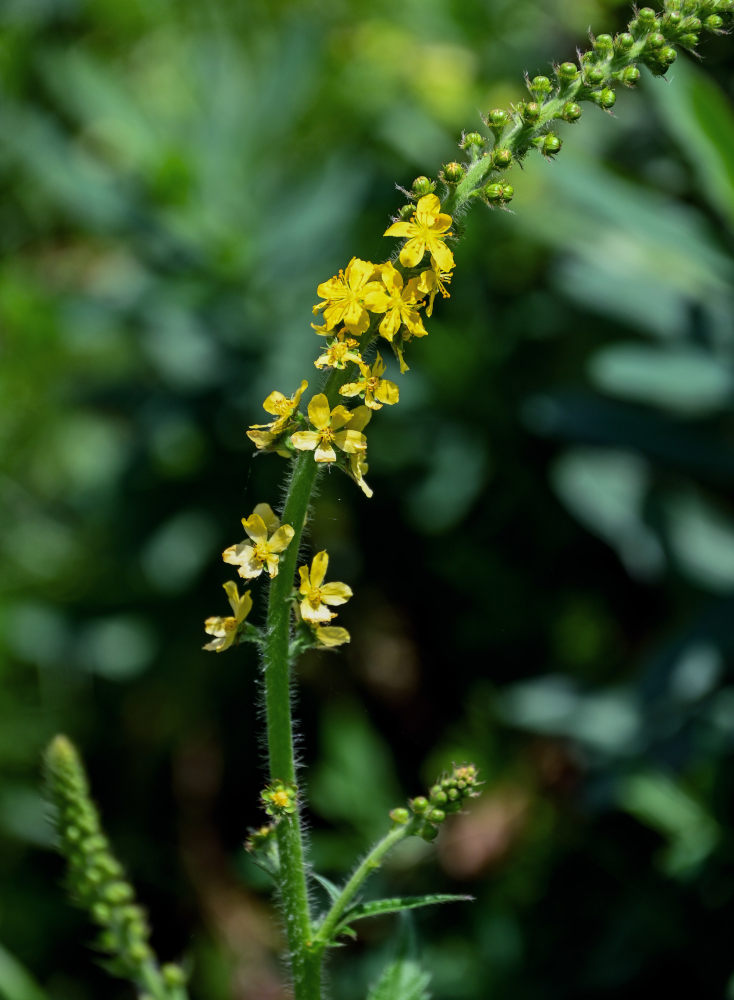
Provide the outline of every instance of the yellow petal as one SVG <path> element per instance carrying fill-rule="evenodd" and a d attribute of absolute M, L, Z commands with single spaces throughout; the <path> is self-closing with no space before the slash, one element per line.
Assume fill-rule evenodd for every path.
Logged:
<path fill-rule="evenodd" d="M 279 553 L 285 550 L 294 536 L 294 530 L 292 526 L 288 525 L 283 525 L 271 536 L 268 546 L 270 552 Z"/>
<path fill-rule="evenodd" d="M 416 232 L 416 228 L 414 224 L 406 221 L 399 221 L 394 223 L 385 231 L 384 236 L 404 237 L 408 238 L 414 236 Z"/>
<path fill-rule="evenodd" d="M 298 570 L 301 582 L 299 589 L 299 593 L 306 594 L 311 589 L 308 566 L 300 566 Z"/>
<path fill-rule="evenodd" d="M 375 265 L 371 262 L 354 257 L 350 262 L 345 271 L 345 279 L 350 288 L 355 291 L 359 289 L 369 281 L 375 269 Z"/>
<path fill-rule="evenodd" d="M 349 454 L 365 450 L 367 446 L 367 442 L 365 436 L 357 430 L 352 429 L 348 429 L 337 432 L 334 436 L 335 442 L 339 448 Z"/>
<path fill-rule="evenodd" d="M 330 463 L 336 461 L 336 453 L 331 445 L 320 442 L 314 453 L 314 458 L 317 463 Z"/>
<path fill-rule="evenodd" d="M 258 513 L 254 513 L 248 518 L 242 518 L 242 524 L 248 536 L 256 543 L 262 543 L 267 541 L 268 531 L 264 520 Z"/>
<path fill-rule="evenodd" d="M 353 596 L 353 592 L 349 586 L 340 582 L 331 582 L 320 587 L 321 600 L 328 605 L 336 606 L 344 604 Z"/>
<path fill-rule="evenodd" d="M 308 416 L 311 424 L 319 430 L 321 430 L 329 426 L 330 416 L 330 409 L 327 397 L 322 392 L 312 397 L 308 405 Z"/>
<path fill-rule="evenodd" d="M 396 384 L 389 380 L 382 380 L 379 384 L 375 392 L 375 397 L 382 403 L 389 405 L 393 405 L 399 402 L 399 389 Z"/>
<path fill-rule="evenodd" d="M 351 418 L 351 411 L 346 407 L 342 405 L 336 405 L 331 414 L 331 427 L 335 430 L 345 426 Z"/>
<path fill-rule="evenodd" d="M 308 622 L 316 624 L 329 621 L 336 616 L 328 610 L 327 606 L 322 603 L 318 605 L 313 605 L 306 597 L 299 605 L 300 612 L 303 619 Z"/>
<path fill-rule="evenodd" d="M 308 381 L 304 379 L 301 383 L 299 387 L 294 394 L 292 401 L 294 405 L 294 409 L 297 406 L 303 393 L 308 386 Z"/>
<path fill-rule="evenodd" d="M 346 629 L 334 626 L 318 626 L 314 631 L 315 636 L 322 645 L 328 647 L 334 647 L 350 642 L 350 635 Z"/>
<path fill-rule="evenodd" d="M 252 548 L 249 543 L 241 542 L 235 545 L 229 546 L 222 554 L 222 558 L 224 562 L 233 565 L 241 565 L 248 557 L 245 550 L 251 550 Z"/>
<path fill-rule="evenodd" d="M 352 397 L 359 394 L 362 391 L 363 383 L 352 382 L 354 383 L 346 383 L 345 385 L 341 386 L 339 391 L 343 396 Z"/>
<path fill-rule="evenodd" d="M 300 431 L 293 434 L 290 439 L 294 446 L 299 450 L 313 450 L 320 444 L 320 435 L 314 431 Z"/>
<path fill-rule="evenodd" d="M 281 411 L 282 404 L 289 402 L 286 396 L 281 391 L 273 390 L 266 398 L 263 404 L 263 408 L 269 413 L 277 416 Z"/>
<path fill-rule="evenodd" d="M 233 581 L 228 581 L 222 585 L 224 589 L 233 612 L 236 614 L 237 612 L 240 601 L 237 584 Z"/>
<path fill-rule="evenodd" d="M 386 266 L 382 275 L 384 283 L 388 290 L 393 294 L 402 291 L 403 287 L 403 278 L 399 271 L 390 263 L 389 268 Z"/>
<path fill-rule="evenodd" d="M 278 435 L 268 431 L 253 429 L 252 428 L 247 431 L 247 436 L 255 445 L 259 449 L 263 450 L 269 448 L 271 444 L 275 441 Z"/>
<path fill-rule="evenodd" d="M 349 425 L 349 429 L 359 431 L 363 431 L 371 419 L 372 415 L 367 407 L 363 405 L 355 408 L 351 413 L 351 417 Z"/>
<path fill-rule="evenodd" d="M 420 237 L 415 237 L 407 242 L 401 250 L 399 258 L 404 267 L 414 267 L 418 265 L 425 254 L 426 246 L 424 238 Z"/>
<path fill-rule="evenodd" d="M 447 247 L 445 243 L 440 240 L 435 240 L 430 242 L 430 249 L 431 255 L 437 266 L 443 271 L 447 271 L 451 269 L 455 266 L 454 258 L 451 250 Z"/>
<path fill-rule="evenodd" d="M 280 527 L 280 520 L 274 512 L 268 503 L 259 503 L 254 507 L 253 514 L 259 516 L 263 521 L 266 527 L 268 535 L 272 534 Z"/>
<path fill-rule="evenodd" d="M 328 567 L 329 559 L 328 553 L 324 549 L 313 557 L 310 576 L 312 588 L 319 588 L 325 578 Z"/>
<path fill-rule="evenodd" d="M 390 306 L 390 299 L 383 286 L 376 286 L 368 291 L 365 295 L 364 300 L 364 304 L 370 311 L 378 313 L 383 312 Z"/>
<path fill-rule="evenodd" d="M 239 608 L 235 613 L 238 624 L 242 623 L 249 614 L 253 605 L 253 601 L 251 595 L 251 591 L 247 590 L 239 600 Z"/>
<path fill-rule="evenodd" d="M 385 364 L 379 352 L 377 352 L 375 361 L 372 367 L 371 372 L 371 376 L 381 377 L 385 370 Z"/>
<path fill-rule="evenodd" d="M 343 296 L 344 292 L 344 282 L 339 277 L 335 276 L 327 281 L 322 283 L 317 286 L 317 294 L 321 299 L 330 300 Z"/>
<path fill-rule="evenodd" d="M 417 204 L 415 214 L 421 222 L 424 219 L 432 219 L 439 215 L 441 207 L 440 199 L 433 193 L 421 197 Z"/>
<path fill-rule="evenodd" d="M 393 308 L 388 311 L 385 315 L 379 326 L 380 335 L 390 342 L 391 342 L 401 324 L 400 314 L 397 309 Z"/>

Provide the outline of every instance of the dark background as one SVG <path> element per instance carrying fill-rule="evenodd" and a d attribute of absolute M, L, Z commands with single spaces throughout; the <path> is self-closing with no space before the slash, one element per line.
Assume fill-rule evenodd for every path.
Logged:
<path fill-rule="evenodd" d="M 418 914 L 414 936 L 436 1000 L 731 996 L 734 886 L 732 747 L 734 734 L 734 472 L 733 367 L 734 77 L 731 38 L 707 39 L 701 63 L 682 57 L 664 81 L 645 78 L 639 93 L 620 93 L 614 117 L 589 107 L 553 165 L 533 156 L 514 175 L 513 213 L 478 209 L 468 218 L 449 301 L 437 303 L 428 338 L 413 345 L 398 407 L 383 410 L 369 427 L 371 502 L 337 472 L 325 478 L 309 533 L 356 595 L 340 617 L 354 638 L 346 652 L 305 658 L 299 669 L 297 703 L 316 870 L 337 879 L 385 826 L 386 810 L 423 789 L 450 761 L 476 760 L 485 780 L 483 798 L 445 830 L 435 848 L 414 840 L 371 885 L 377 892 L 470 891 L 477 902 Z M 394 188 L 454 157 L 459 132 L 478 126 L 478 112 L 522 98 L 522 71 L 545 72 L 596 32 L 623 29 L 627 5 L 599 0 L 436 0 L 249 3 L 174 0 L 5 0 L 0 17 L 0 401 L 0 995 L 10 1000 L 123 1000 L 131 989 L 108 979 L 91 958 L 89 922 L 65 902 L 39 787 L 39 754 L 56 730 L 71 734 L 85 754 L 106 825 L 151 916 L 161 957 L 190 959 L 193 996 L 213 1000 L 280 999 L 279 938 L 265 879 L 240 848 L 248 827 L 263 821 L 256 801 L 263 777 L 255 653 L 203 654 L 203 618 L 226 612 L 220 551 L 241 537 L 240 519 L 259 501 L 277 502 L 285 464 L 274 455 L 254 459 L 245 432 L 272 387 L 291 392 L 309 370 L 317 343 L 309 325 L 316 287 L 354 255 L 380 260 L 393 249 L 380 235 L 402 200 Z M 395 918 L 385 918 L 332 960 L 332 983 L 338 1000 L 360 1000 L 390 954 Z"/>

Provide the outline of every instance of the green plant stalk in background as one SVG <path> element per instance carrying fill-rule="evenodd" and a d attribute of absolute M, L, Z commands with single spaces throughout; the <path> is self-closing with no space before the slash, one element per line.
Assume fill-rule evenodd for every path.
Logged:
<path fill-rule="evenodd" d="M 308 888 L 307 847 L 299 813 L 303 800 L 297 785 L 291 704 L 291 673 L 297 655 L 305 646 L 292 636 L 293 588 L 302 536 L 320 467 L 307 450 L 294 455 L 281 521 L 293 530 L 289 543 L 279 555 L 277 574 L 271 578 L 266 627 L 262 633 L 243 623 L 248 609 L 234 621 L 224 647 L 252 637 L 262 648 L 270 790 L 279 789 L 274 828 L 262 828 L 277 840 L 277 861 L 273 866 L 281 902 L 295 1000 L 321 1000 L 324 954 L 353 919 L 445 900 L 426 896 L 423 902 L 387 900 L 355 909 L 354 898 L 370 874 L 396 844 L 413 833 L 431 840 L 446 814 L 459 808 L 464 799 L 475 794 L 476 773 L 471 766 L 456 769 L 432 788 L 428 798 L 413 799 L 409 809 L 395 809 L 391 815 L 393 826 L 365 857 L 341 890 L 335 890 L 330 908 L 320 921 L 312 915 Z M 666 0 L 662 13 L 639 9 L 623 34 L 597 36 L 576 63 L 566 62 L 553 68 L 552 77 L 538 76 L 528 81 L 529 98 L 507 110 L 494 109 L 485 116 L 486 134 L 471 132 L 461 138 L 466 161 L 445 164 L 436 182 L 426 177 L 416 178 L 399 218 L 410 219 L 419 200 L 440 190 L 440 212 L 460 219 L 475 199 L 494 207 L 505 207 L 515 192 L 502 176 L 533 149 L 552 159 L 563 145 L 553 129 L 555 121 L 577 122 L 581 116 L 581 104 L 588 101 L 609 112 L 616 101 L 615 86 L 634 86 L 640 75 L 638 64 L 661 76 L 677 57 L 677 48 L 695 50 L 701 30 L 721 34 L 734 8 L 734 0 Z M 114 883 L 126 887 L 117 903 L 106 882 L 98 886 L 88 874 L 99 870 L 99 859 L 109 857 L 103 837 L 91 854 L 82 845 L 101 835 L 81 767 L 67 741 L 57 737 L 47 755 L 49 786 L 56 806 L 62 849 L 69 859 L 71 887 L 95 920 L 107 928 L 106 948 L 118 959 L 117 970 L 155 1000 L 184 1000 L 181 972 L 174 965 L 160 969 L 148 947 L 145 934 L 132 943 L 120 933 L 119 907 L 140 916 L 130 900 L 132 890 L 122 881 Z M 342 399 L 338 391 L 354 377 L 357 365 L 352 362 L 332 370 L 322 390 L 331 408 Z M 379 336 L 380 316 L 373 315 L 359 339 L 359 351 L 365 353 Z M 86 817 L 90 832 L 79 844 L 70 834 L 80 814 Z M 392 264 L 406 282 L 418 276 L 419 268 L 403 266 L 396 257 Z M 112 858 L 111 876 L 119 870 Z"/>

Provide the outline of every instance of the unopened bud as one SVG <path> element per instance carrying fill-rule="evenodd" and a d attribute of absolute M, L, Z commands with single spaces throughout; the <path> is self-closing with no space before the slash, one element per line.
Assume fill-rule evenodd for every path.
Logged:
<path fill-rule="evenodd" d="M 485 119 L 486 123 L 496 134 L 500 134 L 504 128 L 508 125 L 510 119 L 508 113 L 502 109 L 493 109 L 488 112 Z"/>
<path fill-rule="evenodd" d="M 634 44 L 634 37 L 628 32 L 617 34 L 615 41 L 615 47 L 620 51 L 628 51 Z"/>
<path fill-rule="evenodd" d="M 714 33 L 718 33 L 722 30 L 724 23 L 723 18 L 715 14 L 705 18 L 704 25 L 707 30 Z"/>
<path fill-rule="evenodd" d="M 573 62 L 564 62 L 557 68 L 557 74 L 560 80 L 565 83 L 569 83 L 575 81 L 579 75 L 579 69 Z"/>
<path fill-rule="evenodd" d="M 424 796 L 418 796 L 410 801 L 409 804 L 415 814 L 422 815 L 429 807 L 429 802 Z"/>
<path fill-rule="evenodd" d="M 415 178 L 412 185 L 412 192 L 417 198 L 434 192 L 436 187 L 435 182 L 424 176 L 420 176 Z"/>
<path fill-rule="evenodd" d="M 640 70 L 635 66 L 629 66 L 623 70 L 621 75 L 623 84 L 629 87 L 634 87 L 638 82 L 640 78 Z"/>
<path fill-rule="evenodd" d="M 465 174 L 465 168 L 459 163 L 454 161 L 444 165 L 442 169 L 442 177 L 445 182 L 453 184 L 462 180 Z"/>
<path fill-rule="evenodd" d="M 605 70 L 598 66 L 590 66 L 584 70 L 584 76 L 587 84 L 594 86 L 603 82 L 606 76 Z"/>
<path fill-rule="evenodd" d="M 592 99 L 603 109 L 608 110 L 614 106 L 616 102 L 616 94 L 611 88 L 603 88 L 601 91 L 592 95 Z"/>
<path fill-rule="evenodd" d="M 470 132 L 464 136 L 461 144 L 461 148 L 465 149 L 473 147 L 480 148 L 485 145 L 486 141 L 482 135 L 476 132 Z"/>
<path fill-rule="evenodd" d="M 572 123 L 578 121 L 582 114 L 582 110 L 580 106 L 573 102 L 567 102 L 564 106 L 562 112 L 562 116 L 565 121 Z"/>
<path fill-rule="evenodd" d="M 611 35 L 607 34 L 601 34 L 595 37 L 592 42 L 594 50 L 602 54 L 612 53 L 613 48 L 613 40 Z"/>
<path fill-rule="evenodd" d="M 528 85 L 531 93 L 541 99 L 551 93 L 552 87 L 550 80 L 544 76 L 537 76 L 532 79 Z"/>
<path fill-rule="evenodd" d="M 408 809 L 402 807 L 396 808 L 390 811 L 389 815 L 391 820 L 398 825 L 406 825 L 410 820 L 410 813 Z"/>
<path fill-rule="evenodd" d="M 514 188 L 510 185 L 504 182 L 487 184 L 483 189 L 484 196 L 490 204 L 498 204 L 503 205 L 510 201 L 514 195 Z"/>
<path fill-rule="evenodd" d="M 493 166 L 499 169 L 506 169 L 513 163 L 513 156 L 511 150 L 507 148 L 496 148 L 492 153 L 492 162 Z"/>
<path fill-rule="evenodd" d="M 521 105 L 519 109 L 524 122 L 527 123 L 533 123 L 537 121 L 541 113 L 541 108 L 539 103 L 533 101 Z"/>
<path fill-rule="evenodd" d="M 542 139 L 540 146 L 540 150 L 544 156 L 555 156 L 560 150 L 562 145 L 562 141 L 555 133 L 549 132 Z"/>

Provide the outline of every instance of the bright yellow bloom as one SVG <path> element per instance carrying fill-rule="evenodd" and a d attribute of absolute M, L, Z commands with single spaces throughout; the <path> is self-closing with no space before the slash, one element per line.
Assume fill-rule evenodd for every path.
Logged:
<path fill-rule="evenodd" d="M 360 487 L 368 498 L 373 497 L 373 491 L 363 479 L 368 470 L 366 459 L 366 450 L 362 450 L 349 455 L 349 466 L 348 473 Z M 352 412 L 352 416 L 346 428 L 362 432 L 371 419 L 372 411 L 366 406 L 358 406 Z"/>
<path fill-rule="evenodd" d="M 247 435 L 259 449 L 267 449 L 280 437 L 298 406 L 302 395 L 309 383 L 304 379 L 292 397 L 287 397 L 282 393 L 276 390 L 272 391 L 264 401 L 263 408 L 269 413 L 273 415 L 276 419 L 266 424 L 254 425 L 248 430 Z"/>
<path fill-rule="evenodd" d="M 202 648 L 206 650 L 220 652 L 229 648 L 235 641 L 240 625 L 244 622 L 250 611 L 253 604 L 250 591 L 246 591 L 243 596 L 239 595 L 237 584 L 230 580 L 223 585 L 233 612 L 234 617 L 223 617 L 217 616 L 208 618 L 205 622 L 205 633 L 216 637 Z"/>
<path fill-rule="evenodd" d="M 358 341 L 345 335 L 345 331 L 341 330 L 337 336 L 327 347 L 325 351 L 314 363 L 317 368 L 330 367 L 344 369 L 348 363 L 361 363 L 361 356 L 359 351 L 354 349 L 358 347 Z"/>
<path fill-rule="evenodd" d="M 331 411 L 326 395 L 322 393 L 313 397 L 308 406 L 309 421 L 316 430 L 312 431 L 299 431 L 290 436 L 293 444 L 298 450 L 315 450 L 314 458 L 316 462 L 335 462 L 337 457 L 334 445 L 349 455 L 366 448 L 366 439 L 361 432 L 346 427 L 353 415 L 345 406 L 337 405 Z"/>
<path fill-rule="evenodd" d="M 381 409 L 383 404 L 392 405 L 399 401 L 399 389 L 395 383 L 381 377 L 385 370 L 385 365 L 379 353 L 371 369 L 365 362 L 360 362 L 361 378 L 355 381 L 344 385 L 339 390 L 341 394 L 350 397 L 357 395 L 363 395 L 366 405 L 369 409 L 376 410 Z"/>
<path fill-rule="evenodd" d="M 419 200 L 411 221 L 399 221 L 390 226 L 383 235 L 408 238 L 400 253 L 400 262 L 406 267 L 416 267 L 428 250 L 440 271 L 450 271 L 455 265 L 453 254 L 444 241 L 446 237 L 453 235 L 449 232 L 452 221 L 451 215 L 440 213 L 440 202 L 436 194 L 429 194 Z"/>
<path fill-rule="evenodd" d="M 327 647 L 335 647 L 350 642 L 351 637 L 348 631 L 342 627 L 332 626 L 316 626 L 313 631 L 315 637 L 322 646 Z"/>
<path fill-rule="evenodd" d="M 369 317 L 364 301 L 365 295 L 369 289 L 375 265 L 370 262 L 353 257 L 346 269 L 327 281 L 320 284 L 317 289 L 317 294 L 325 300 L 313 307 L 314 313 L 323 310 L 326 329 L 331 330 L 341 322 L 351 333 L 364 333 L 369 325 Z"/>
<path fill-rule="evenodd" d="M 444 298 L 450 298 L 446 286 L 451 280 L 451 273 L 442 271 L 436 267 L 435 262 L 432 262 L 432 267 L 423 271 L 416 277 L 410 280 L 408 284 L 412 289 L 417 298 L 428 294 L 429 300 L 426 310 L 426 315 L 430 317 L 432 313 L 434 300 L 439 291 Z"/>
<path fill-rule="evenodd" d="M 289 525 L 282 525 L 267 502 L 256 505 L 251 517 L 242 519 L 242 524 L 252 543 L 243 541 L 224 550 L 222 557 L 225 562 L 239 567 L 238 574 L 245 579 L 255 579 L 266 567 L 271 579 L 278 574 L 279 554 L 285 550 L 294 536 L 294 529 Z"/>
<path fill-rule="evenodd" d="M 348 585 L 338 582 L 324 584 L 329 558 L 327 552 L 323 550 L 314 556 L 310 569 L 306 566 L 299 567 L 300 582 L 299 591 L 302 597 L 299 606 L 303 620 L 314 625 L 320 625 L 331 620 L 337 615 L 329 610 L 329 606 L 338 606 L 347 602 L 352 597 L 352 590 Z"/>
<path fill-rule="evenodd" d="M 403 323 L 414 336 L 423 336 L 427 334 L 416 306 L 417 302 L 416 287 L 410 282 L 404 287 L 403 276 L 389 261 L 380 267 L 382 285 L 374 282 L 365 297 L 365 302 L 370 311 L 385 314 L 379 325 L 379 333 L 390 342 Z"/>

